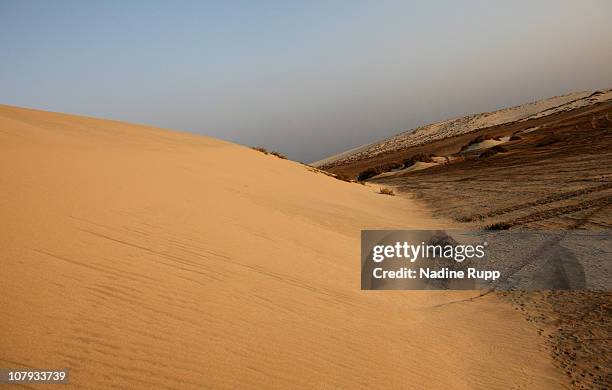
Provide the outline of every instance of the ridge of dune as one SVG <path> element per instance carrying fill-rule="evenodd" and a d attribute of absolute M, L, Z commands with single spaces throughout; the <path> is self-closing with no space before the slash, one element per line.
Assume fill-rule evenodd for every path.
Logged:
<path fill-rule="evenodd" d="M 119 122 L 0 105 L 0 245 L 1 325 L 0 366 L 70 367 L 71 386 L 82 388 L 311 388 L 422 387 L 453 388 L 548 388 L 564 383 L 536 332 L 513 308 L 492 295 L 470 302 L 443 304 L 474 296 L 475 292 L 360 291 L 359 267 L 360 229 L 451 227 L 451 222 L 434 218 L 414 199 L 379 195 L 374 188 L 337 180 L 296 163 L 211 138 Z"/>
<path fill-rule="evenodd" d="M 488 127 L 546 116 L 587 106 L 612 99 L 612 89 L 606 89 L 595 91 L 581 91 L 539 100 L 524 104 L 488 112 L 474 114 L 433 123 L 408 130 L 396 135 L 361 147 L 348 150 L 312 163 L 311 165 L 320 168 L 350 163 L 364 158 L 368 158 L 387 153 L 466 133 Z"/>

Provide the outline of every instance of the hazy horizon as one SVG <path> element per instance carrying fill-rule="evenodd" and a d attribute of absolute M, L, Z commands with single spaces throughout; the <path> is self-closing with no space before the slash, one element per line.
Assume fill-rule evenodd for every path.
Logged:
<path fill-rule="evenodd" d="M 0 1 L 0 42 L 5 54 L 0 66 L 0 103 L 141 123 L 198 133 L 249 145 L 260 145 L 283 152 L 295 160 L 309 162 L 428 123 L 477 112 L 488 111 L 575 91 L 612 87 L 612 31 L 606 18 L 612 13 L 611 1 L 564 2 L 560 1 L 490 3 L 481 1 L 422 3 L 394 2 L 292 2 L 178 2 L 145 2 L 105 3 L 21 1 Z"/>

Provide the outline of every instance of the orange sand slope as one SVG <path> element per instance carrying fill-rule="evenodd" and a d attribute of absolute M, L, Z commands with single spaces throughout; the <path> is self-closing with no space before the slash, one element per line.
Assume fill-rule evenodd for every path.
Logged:
<path fill-rule="evenodd" d="M 170 388 L 331 387 L 544 388 L 562 383 L 534 329 L 511 307 L 491 296 L 472 302 L 438 306 L 474 293 L 359 291 L 359 235 L 362 228 L 439 227 L 447 222 L 433 220 L 412 200 L 375 194 L 377 189 L 339 181 L 295 163 L 214 139 L 124 123 L 0 106 L 0 289 L 0 367 L 71 368 L 71 384 L 87 388 Z"/>

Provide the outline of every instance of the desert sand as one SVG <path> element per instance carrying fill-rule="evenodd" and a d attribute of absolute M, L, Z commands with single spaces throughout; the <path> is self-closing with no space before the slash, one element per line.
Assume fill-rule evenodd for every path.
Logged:
<path fill-rule="evenodd" d="M 340 181 L 296 163 L 219 140 L 155 128 L 0 105 L 0 237 L 1 285 L 0 367 L 71 368 L 71 387 L 88 388 L 473 388 L 552 388 L 565 384 L 535 327 L 509 304 L 492 295 L 466 302 L 476 292 L 409 292 L 359 291 L 359 246 L 360 229 L 450 227 L 454 222 L 433 218 L 417 200 L 376 194 L 378 188 Z"/>
<path fill-rule="evenodd" d="M 575 230 L 611 231 L 612 225 L 612 101 L 535 119 L 533 123 L 527 122 L 487 129 L 477 135 L 481 137 L 494 137 L 505 133 L 515 135 L 514 140 L 503 143 L 504 152 L 482 157 L 481 150 L 468 151 L 463 158 L 452 160 L 449 164 L 434 166 L 426 170 L 411 172 L 387 172 L 370 179 L 378 185 L 393 188 L 398 196 L 409 196 L 426 202 L 435 215 L 456 220 L 465 228 L 560 230 Z M 553 358 L 576 389 L 612 389 L 612 294 L 609 289 L 600 287 L 583 291 L 550 291 L 526 293 L 508 293 L 507 297 L 534 324 L 550 346 Z M 594 266 L 584 267 L 591 280 L 602 276 L 610 280 L 609 275 Z M 457 150 L 470 141 L 464 137 L 460 143 L 453 139 L 447 140 Z M 441 143 L 428 150 L 435 153 L 446 147 Z"/>

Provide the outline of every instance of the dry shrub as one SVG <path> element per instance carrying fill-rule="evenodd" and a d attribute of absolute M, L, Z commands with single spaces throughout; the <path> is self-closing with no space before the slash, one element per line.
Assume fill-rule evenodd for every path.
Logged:
<path fill-rule="evenodd" d="M 269 154 L 269 153 L 264 147 L 258 146 L 256 147 L 251 147 L 251 149 L 258 151 L 265 154 Z"/>
<path fill-rule="evenodd" d="M 256 146 L 252 146 L 251 149 L 258 151 L 267 155 L 270 154 L 282 159 L 287 159 L 287 156 L 279 152 L 275 151 L 269 151 L 265 148 L 260 146 L 254 147 Z"/>
<path fill-rule="evenodd" d="M 393 190 L 389 188 L 380 188 L 379 193 L 382 194 L 387 195 L 394 196 L 395 194 Z"/>

